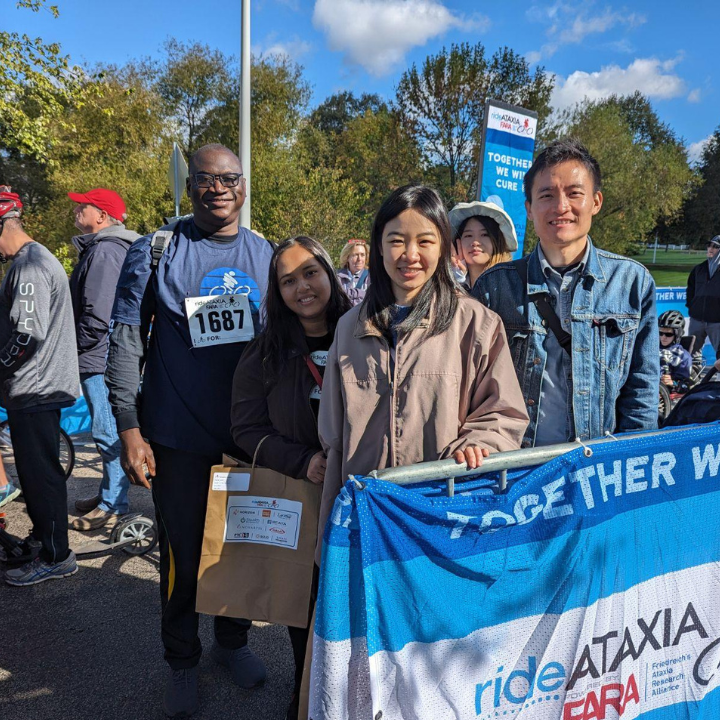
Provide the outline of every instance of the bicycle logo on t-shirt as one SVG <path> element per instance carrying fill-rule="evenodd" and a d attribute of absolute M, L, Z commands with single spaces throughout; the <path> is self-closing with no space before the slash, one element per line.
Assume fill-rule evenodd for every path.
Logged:
<path fill-rule="evenodd" d="M 200 296 L 246 295 L 252 304 L 259 306 L 260 300 L 260 292 L 255 280 L 237 268 L 222 267 L 214 269 L 203 278 L 200 288 Z"/>

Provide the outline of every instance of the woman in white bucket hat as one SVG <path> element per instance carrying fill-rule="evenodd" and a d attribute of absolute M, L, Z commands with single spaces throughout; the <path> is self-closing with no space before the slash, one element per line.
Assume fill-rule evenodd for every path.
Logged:
<path fill-rule="evenodd" d="M 459 203 L 451 211 L 449 215 L 453 230 L 457 260 L 465 265 L 467 274 L 464 285 L 469 292 L 479 276 L 490 267 L 498 263 L 512 260 L 512 253 L 519 247 L 513 222 L 509 215 L 495 203 L 475 201 L 470 203 Z"/>

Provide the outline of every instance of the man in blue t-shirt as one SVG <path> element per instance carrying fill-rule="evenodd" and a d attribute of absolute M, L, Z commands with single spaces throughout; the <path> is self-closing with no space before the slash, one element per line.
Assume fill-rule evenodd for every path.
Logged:
<path fill-rule="evenodd" d="M 162 608 L 162 638 L 170 671 L 164 697 L 164 710 L 168 717 L 188 717 L 198 708 L 198 664 L 201 652 L 195 603 L 211 465 L 220 464 L 223 452 L 238 455 L 230 434 L 230 400 L 233 374 L 244 347 L 258 330 L 260 304 L 265 295 L 273 245 L 239 225 L 239 213 L 246 196 L 241 164 L 235 153 L 220 145 L 205 145 L 190 158 L 187 192 L 193 204 L 193 218 L 180 220 L 167 235 L 168 245 L 153 268 L 153 235 L 138 239 L 130 248 L 117 287 L 106 379 L 122 445 L 122 465 L 132 483 L 149 488 L 151 478 L 160 542 L 160 577 Z M 265 679 L 265 666 L 246 644 L 250 621 L 216 616 L 213 658 L 230 669 L 235 683 L 247 689 L 259 684 Z"/>

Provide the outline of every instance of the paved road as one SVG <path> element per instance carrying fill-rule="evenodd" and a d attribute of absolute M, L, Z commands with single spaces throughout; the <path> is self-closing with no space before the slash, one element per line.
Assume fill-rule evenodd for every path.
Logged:
<path fill-rule="evenodd" d="M 80 571 L 72 577 L 27 588 L 16 588 L 0 583 L 0 720 L 162 720 L 161 699 L 166 671 L 160 639 L 158 551 L 136 558 L 121 551 L 80 560 Z M 285 628 L 259 623 L 250 632 L 250 643 L 267 664 L 268 680 L 262 689 L 246 692 L 233 685 L 226 670 L 217 666 L 205 655 L 200 664 L 201 711 L 196 716 L 199 720 L 238 718 L 245 720 L 282 720 L 291 693 L 293 670 L 292 653 Z M 69 509 L 77 498 L 91 495 L 97 488 L 100 475 L 100 461 L 92 443 L 83 438 L 76 445 L 78 456 L 73 476 L 68 481 Z M 23 537 L 30 528 L 23 502 L 15 502 L 6 507 L 9 531 Z M 152 502 L 148 491 L 133 487 L 130 494 L 132 509 L 152 515 Z M 208 651 L 212 641 L 212 620 L 204 616 L 201 620 L 201 640 Z M 108 534 L 102 530 L 91 533 L 70 532 L 70 546 L 77 546 L 91 536 L 102 538 Z"/>

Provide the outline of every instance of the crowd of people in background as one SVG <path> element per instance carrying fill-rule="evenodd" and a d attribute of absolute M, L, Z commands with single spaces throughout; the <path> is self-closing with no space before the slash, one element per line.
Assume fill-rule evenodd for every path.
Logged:
<path fill-rule="evenodd" d="M 302 235 L 275 244 L 238 224 L 246 193 L 242 165 L 231 149 L 207 144 L 190 158 L 187 191 L 194 212 L 142 238 L 125 227 L 126 206 L 117 192 L 101 188 L 70 194 L 80 235 L 72 239 L 79 257 L 69 283 L 59 260 L 22 230 L 22 200 L 8 188 L 0 189 L 0 261 L 12 261 L 0 288 L 0 379 L 11 428 L 17 469 L 33 527 L 28 543 L 40 546 L 36 559 L 4 574 L 9 585 L 24 586 L 75 574 L 78 563 L 68 543 L 67 491 L 57 452 L 61 409 L 74 403 L 82 386 L 104 472 L 96 495 L 77 501 L 72 527 L 81 532 L 114 525 L 128 510 L 129 483 L 152 489 L 160 543 L 161 634 L 169 670 L 163 705 L 167 717 L 190 717 L 199 708 L 198 663 L 202 652 L 195 601 L 211 467 L 227 454 L 323 487 L 316 560 L 322 563 L 322 530 L 345 479 L 383 468 L 448 458 L 475 470 L 490 453 L 656 428 L 661 356 L 667 358 L 662 381 L 689 378 L 694 360 L 677 345 L 685 327 L 681 314 L 656 317 L 654 281 L 645 266 L 601 249 L 589 238 L 593 219 L 603 204 L 600 167 L 577 141 L 563 139 L 542 150 L 525 177 L 526 208 L 540 242 L 526 258 L 511 261 L 519 246 L 513 222 L 503 208 L 488 202 L 461 203 L 448 212 L 435 189 L 411 185 L 395 189 L 378 210 L 368 241 L 352 238 L 341 251 L 338 270 L 319 241 Z M 690 329 L 701 345 L 706 334 L 720 352 L 720 235 L 709 242 L 708 261 L 693 269 L 688 290 Z M 251 620 L 217 616 L 211 653 L 241 688 L 253 688 L 265 680 L 265 665 L 247 644 Z M 313 608 L 311 603 L 306 627 L 288 628 L 297 672 L 287 719 L 303 716 L 299 701 Z M 221 324 L 209 332 L 204 307 L 221 297 L 230 304 Z M 18 492 L 0 473 L 0 501 L 7 502 Z"/>

